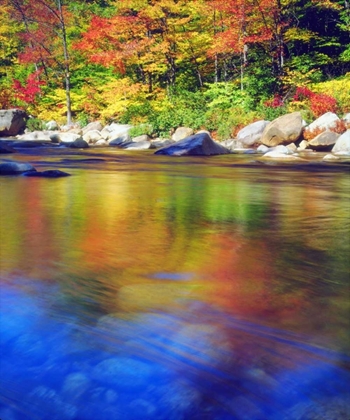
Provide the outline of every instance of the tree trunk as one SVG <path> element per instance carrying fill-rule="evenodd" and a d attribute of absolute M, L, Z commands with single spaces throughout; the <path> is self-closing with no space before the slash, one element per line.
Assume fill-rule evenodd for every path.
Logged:
<path fill-rule="evenodd" d="M 70 91 L 70 78 L 69 57 L 66 32 L 64 17 L 62 9 L 62 0 L 57 0 L 57 5 L 59 13 L 60 22 L 62 34 L 62 43 L 64 55 L 64 62 L 65 84 L 66 97 L 67 117 L 67 125 L 70 125 L 72 122 L 71 98 Z"/>

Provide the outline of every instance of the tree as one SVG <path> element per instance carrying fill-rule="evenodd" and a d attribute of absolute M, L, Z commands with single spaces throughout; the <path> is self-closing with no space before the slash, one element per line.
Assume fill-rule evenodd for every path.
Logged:
<path fill-rule="evenodd" d="M 20 62 L 34 64 L 37 69 L 42 68 L 48 78 L 48 74 L 52 69 L 58 79 L 63 78 L 66 92 L 67 124 L 71 124 L 72 120 L 70 85 L 70 61 L 66 27 L 66 21 L 70 18 L 62 0 L 9 0 L 12 7 L 13 18 L 23 25 L 22 40 L 25 44 L 25 48 L 19 56 Z"/>

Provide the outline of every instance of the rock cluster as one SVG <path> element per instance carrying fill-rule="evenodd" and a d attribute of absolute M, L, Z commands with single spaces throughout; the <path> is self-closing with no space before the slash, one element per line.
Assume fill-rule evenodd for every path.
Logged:
<path fill-rule="evenodd" d="M 201 155 L 205 156 L 231 153 L 262 154 L 264 159 L 280 159 L 284 161 L 296 161 L 302 158 L 304 153 L 313 151 L 330 152 L 339 159 L 347 159 L 350 155 L 350 114 L 345 115 L 341 120 L 336 114 L 329 112 L 321 116 L 309 125 L 303 120 L 300 112 L 294 112 L 282 116 L 271 121 L 262 120 L 251 123 L 238 132 L 236 138 L 226 140 L 220 143 L 215 141 L 208 132 L 196 132 L 190 127 L 178 127 L 168 139 L 152 138 L 146 134 L 132 137 L 130 133 L 133 126 L 126 124 L 120 124 L 114 123 L 104 126 L 98 121 L 92 122 L 82 128 L 76 127 L 62 127 L 60 130 L 54 120 L 46 124 L 47 130 L 28 132 L 16 135 L 16 140 L 3 142 L 0 146 L 0 153 L 11 153 L 17 149 L 39 147 L 66 147 L 78 149 L 83 149 L 91 147 L 114 147 L 131 151 L 154 149 L 159 149 L 154 154 L 161 155 L 181 156 L 188 155 Z M 18 110 L 0 111 L 0 136 L 13 136 L 22 130 L 27 117 Z M 327 156 L 324 160 L 336 160 Z M 21 116 L 21 124 L 18 122 Z M 286 146 L 286 149 L 279 146 Z"/>

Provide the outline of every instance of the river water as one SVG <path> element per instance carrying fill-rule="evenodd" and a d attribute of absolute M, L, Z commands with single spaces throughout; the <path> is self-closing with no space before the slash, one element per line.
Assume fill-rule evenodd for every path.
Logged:
<path fill-rule="evenodd" d="M 15 158 L 30 162 L 39 170 L 56 168 L 69 172 L 72 177 L 51 179 L 3 176 L 0 180 L 1 306 L 0 338 L 1 352 L 0 419 L 5 420 L 37 419 L 58 420 L 346 420 L 350 419 L 349 254 L 350 177 L 347 167 L 320 168 L 259 165 L 254 162 L 254 156 L 222 156 L 206 158 L 173 158 L 138 152 L 130 153 L 112 150 L 79 154 L 69 151 L 57 153 L 30 151 Z"/>

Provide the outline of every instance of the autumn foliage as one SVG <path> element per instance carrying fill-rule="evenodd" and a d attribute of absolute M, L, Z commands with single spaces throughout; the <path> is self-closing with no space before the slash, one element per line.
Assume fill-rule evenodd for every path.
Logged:
<path fill-rule="evenodd" d="M 26 105 L 33 105 L 37 102 L 38 98 L 42 91 L 41 86 L 45 85 L 44 81 L 39 79 L 43 71 L 38 70 L 30 74 L 29 74 L 26 80 L 23 84 L 18 80 L 14 79 L 13 82 L 13 86 L 12 86 L 15 91 L 14 97 Z"/>

